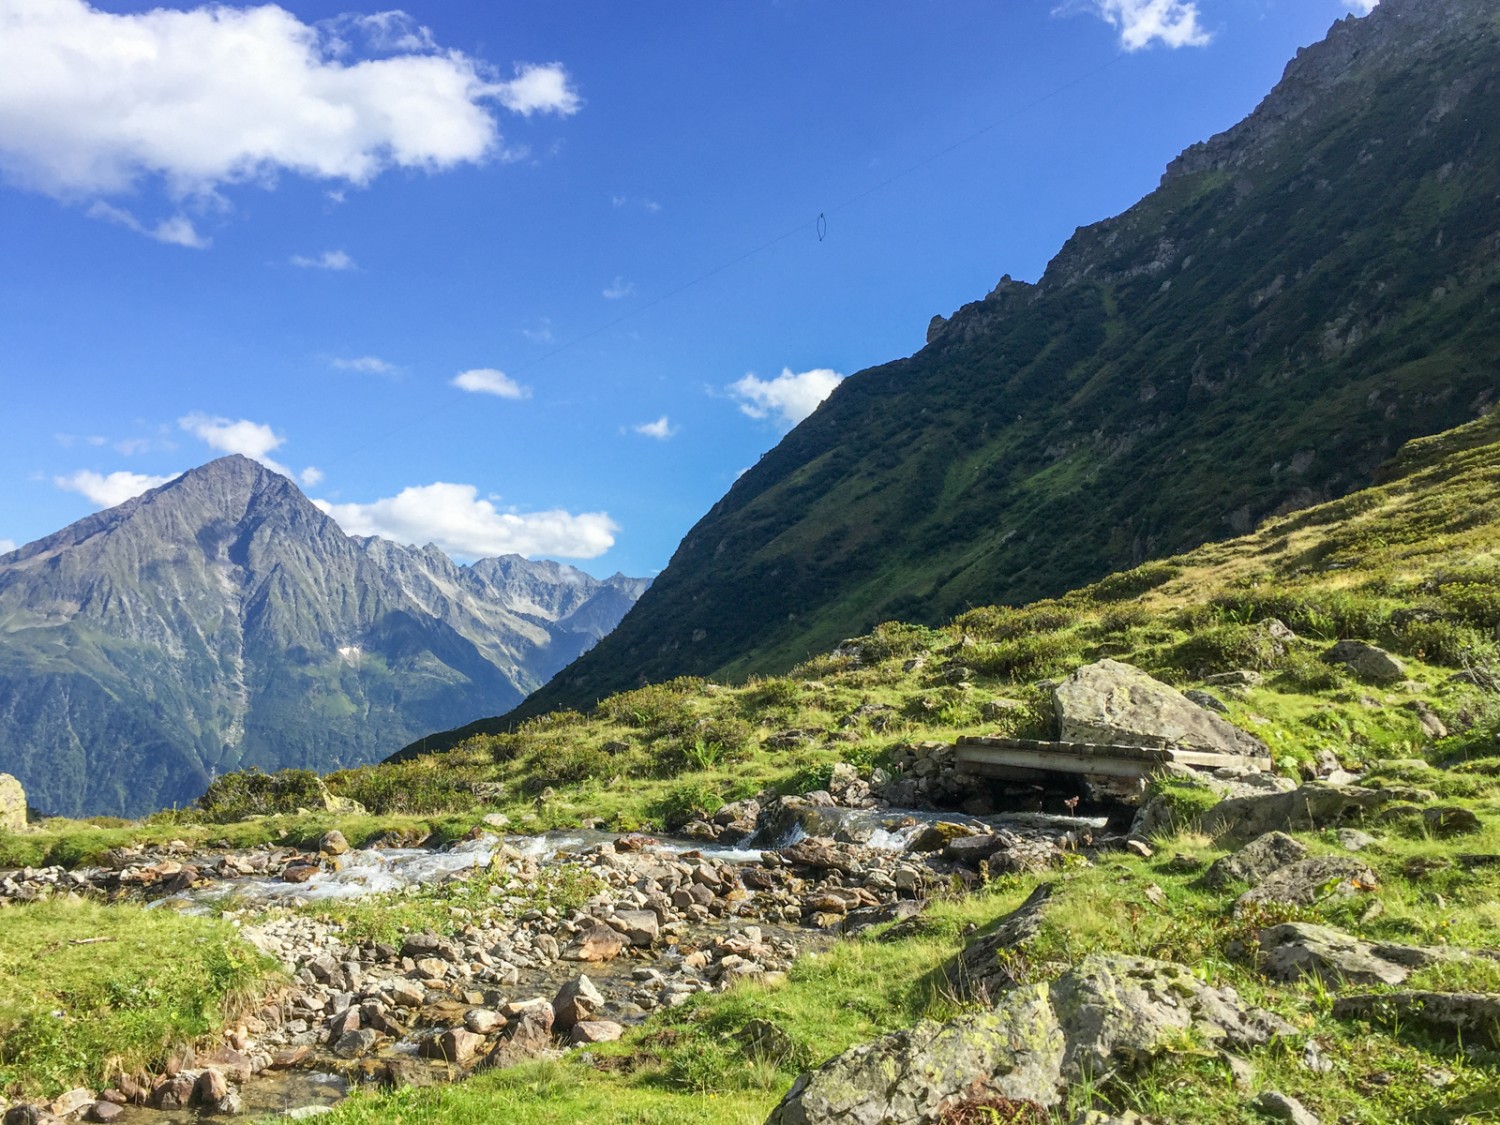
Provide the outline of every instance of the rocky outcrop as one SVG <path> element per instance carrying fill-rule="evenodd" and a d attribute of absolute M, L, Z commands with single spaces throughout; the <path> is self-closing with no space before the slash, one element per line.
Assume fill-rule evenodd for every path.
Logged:
<path fill-rule="evenodd" d="M 1331 985 L 1396 985 L 1404 982 L 1415 969 L 1457 955 L 1449 950 L 1389 943 L 1366 942 L 1331 927 L 1299 922 L 1283 924 L 1261 930 L 1259 937 L 1258 967 L 1268 976 L 1283 981 L 1311 976 Z"/>
<path fill-rule="evenodd" d="M 1005 994 L 994 1008 L 941 1023 L 929 1021 L 845 1052 L 816 1071 L 801 1075 L 767 1121 L 767 1125 L 932 1125 L 955 1103 L 994 1096 L 1055 1106 L 1069 1083 L 1103 1080 L 1147 1062 L 1192 1028 L 1211 1042 L 1242 1048 L 1258 1045 L 1292 1029 L 1276 1016 L 1245 1006 L 1231 989 L 1215 989 L 1178 964 L 1121 955 L 1090 955 L 1051 984 L 1025 985 Z"/>
<path fill-rule="evenodd" d="M 1273 870 L 1236 901 L 1235 909 L 1237 913 L 1257 904 L 1276 903 L 1295 905 L 1312 905 L 1329 897 L 1349 895 L 1374 890 L 1378 884 L 1378 876 L 1367 864 L 1349 856 L 1317 856 L 1297 861 Z"/>
<path fill-rule="evenodd" d="M 1130 665 L 1107 659 L 1077 669 L 1056 689 L 1054 697 L 1059 739 L 1066 742 L 1126 745 L 1165 746 L 1258 758 L 1270 756 L 1265 744 L 1187 698 L 1183 694 Z"/>
<path fill-rule="evenodd" d="M 1227 799 L 1209 810 L 1203 817 L 1202 830 L 1224 843 L 1246 842 L 1269 832 L 1314 831 L 1361 821 L 1366 815 L 1393 799 L 1391 791 L 1311 783 L 1287 792 Z"/>
<path fill-rule="evenodd" d="M 0 773 L 0 832 L 17 833 L 25 830 L 27 826 L 27 803 L 25 791 L 20 782 L 10 774 Z"/>
<path fill-rule="evenodd" d="M 1054 888 L 1051 883 L 1038 884 L 1022 905 L 995 923 L 993 928 L 973 940 L 943 967 L 944 979 L 954 995 L 967 1000 L 988 1000 L 999 997 L 1003 991 L 1017 983 L 1010 954 L 1021 949 L 1040 932 L 1047 904 Z"/>
<path fill-rule="evenodd" d="M 1493 1048 L 1500 1047 L 1500 993 L 1463 992 L 1405 991 L 1348 996 L 1335 1001 L 1332 1014 L 1337 1018 L 1356 1019 L 1391 1027 L 1418 1027 L 1444 1038 Z"/>

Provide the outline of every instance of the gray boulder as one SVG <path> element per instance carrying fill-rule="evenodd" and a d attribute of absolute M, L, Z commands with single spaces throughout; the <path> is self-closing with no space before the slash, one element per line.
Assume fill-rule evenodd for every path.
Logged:
<path fill-rule="evenodd" d="M 1365 942 L 1333 928 L 1309 923 L 1285 923 L 1260 931 L 1258 963 L 1262 972 L 1275 979 L 1287 981 L 1309 975 L 1330 984 L 1395 985 L 1402 983 L 1415 969 L 1455 955 L 1444 950 L 1394 944 Z"/>
<path fill-rule="evenodd" d="M 1202 830 L 1223 843 L 1247 842 L 1272 831 L 1311 831 L 1358 821 L 1393 798 L 1391 792 L 1351 786 L 1331 786 L 1319 783 L 1309 783 L 1288 792 L 1227 799 L 1207 812 L 1202 819 Z"/>
<path fill-rule="evenodd" d="M 1254 1109 L 1263 1115 L 1275 1121 L 1285 1122 L 1289 1125 L 1320 1125 L 1319 1119 L 1304 1107 L 1301 1101 L 1277 1091 L 1265 1091 L 1258 1095 L 1251 1104 Z"/>
<path fill-rule="evenodd" d="M 1292 1029 L 1275 1015 L 1245 1007 L 1231 989 L 1213 989 L 1181 965 L 1122 955 L 1089 956 L 1052 983 L 1022 986 L 1006 993 L 995 1007 L 942 1023 L 927 1021 L 847 1051 L 813 1072 L 801 1075 L 766 1122 L 771 1125 L 933 1125 L 948 1107 L 960 1102 L 996 1095 L 1051 1107 L 1060 1103 L 1067 1086 L 1083 1080 L 1100 1081 L 1146 1061 L 1175 1044 L 1190 1027 L 1211 1041 L 1242 1048 L 1259 1045 Z"/>
<path fill-rule="evenodd" d="M 1373 889 L 1378 884 L 1378 877 L 1367 865 L 1350 855 L 1310 857 L 1273 871 L 1236 901 L 1235 910 L 1237 914 L 1252 905 L 1271 902 L 1298 905 L 1311 905 L 1335 895 L 1347 895 Z"/>
<path fill-rule="evenodd" d="M 1079 668 L 1055 689 L 1054 698 L 1060 740 L 1067 742 L 1168 746 L 1249 757 L 1269 757 L 1265 744 L 1185 697 L 1182 693 L 1127 664 L 1107 659 Z"/>
<path fill-rule="evenodd" d="M 1379 647 L 1357 640 L 1341 640 L 1334 645 L 1322 655 L 1325 662 L 1345 665 L 1357 678 L 1368 682 L 1382 684 L 1396 683 L 1407 678 L 1406 670 L 1399 659 Z"/>
<path fill-rule="evenodd" d="M 1420 1026 L 1431 1033 L 1470 1044 L 1500 1048 L 1500 993 L 1406 991 L 1349 996 L 1336 1001 L 1333 1008 L 1335 1018 L 1360 1019 L 1374 1023 L 1399 1027 Z"/>
<path fill-rule="evenodd" d="M 1307 848 L 1294 838 L 1280 831 L 1272 831 L 1257 838 L 1237 851 L 1216 860 L 1203 875 L 1203 883 L 1213 889 L 1223 889 L 1235 882 L 1254 884 L 1278 869 L 1307 858 Z"/>
<path fill-rule="evenodd" d="M 27 826 L 27 803 L 25 791 L 18 779 L 8 773 L 0 773 L 0 832 L 17 833 L 24 831 Z"/>

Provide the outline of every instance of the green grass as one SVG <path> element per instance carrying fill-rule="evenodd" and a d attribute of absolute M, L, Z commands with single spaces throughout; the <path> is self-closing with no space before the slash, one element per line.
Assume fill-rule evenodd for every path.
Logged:
<path fill-rule="evenodd" d="M 99 1087 L 113 1074 L 161 1064 L 169 1052 L 214 1034 L 242 1006 L 255 1000 L 277 971 L 271 963 L 239 939 L 225 922 L 127 906 L 58 900 L 0 910 L 0 1092 L 51 1096 L 81 1083 Z"/>

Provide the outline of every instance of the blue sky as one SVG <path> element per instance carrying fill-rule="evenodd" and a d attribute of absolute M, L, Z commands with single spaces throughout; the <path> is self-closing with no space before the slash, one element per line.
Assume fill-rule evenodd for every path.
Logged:
<path fill-rule="evenodd" d="M 930 317 L 983 296 L 1004 273 L 1033 281 L 1075 227 L 1118 213 L 1152 188 L 1172 155 L 1244 117 L 1295 53 L 1363 0 L 576 0 L 410 3 L 400 12 L 336 1 L 217 8 L 48 0 L 0 0 L 0 549 L 27 542 L 224 452 L 245 452 L 293 476 L 350 531 L 438 545 L 463 559 L 509 551 L 568 560 L 594 573 L 652 574 L 729 484 L 844 376 L 919 349 Z"/>

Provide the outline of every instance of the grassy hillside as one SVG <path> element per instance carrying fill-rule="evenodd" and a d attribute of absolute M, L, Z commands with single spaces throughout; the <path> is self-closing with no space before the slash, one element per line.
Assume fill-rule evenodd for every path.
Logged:
<path fill-rule="evenodd" d="M 1328 41 L 1302 54 L 1256 116 L 1177 161 L 1158 190 L 1120 217 L 1077 232 L 1036 286 L 1005 280 L 983 300 L 961 309 L 917 355 L 857 374 L 745 475 L 685 538 L 666 571 L 613 635 L 526 702 L 515 717 L 586 705 L 616 690 L 687 673 L 732 679 L 781 671 L 889 617 L 935 625 L 972 606 L 1049 598 L 1115 571 L 1249 529 L 1264 517 L 1361 488 L 1404 441 L 1466 422 L 1494 400 L 1500 303 L 1495 196 L 1500 189 L 1500 134 L 1482 127 L 1500 89 L 1500 25 L 1485 4 L 1400 5 L 1337 26 Z M 1452 23 L 1418 26 L 1441 10 Z"/>

